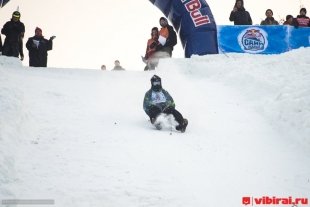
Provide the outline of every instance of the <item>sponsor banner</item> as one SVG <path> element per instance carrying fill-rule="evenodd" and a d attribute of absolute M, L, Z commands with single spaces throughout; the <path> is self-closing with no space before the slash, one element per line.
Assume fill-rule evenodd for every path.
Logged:
<path fill-rule="evenodd" d="M 261 53 L 262 54 L 278 54 L 289 50 L 287 32 L 287 27 L 281 26 L 218 26 L 218 32 L 219 46 L 221 51 L 224 52 L 252 53 L 255 54 Z"/>
<path fill-rule="evenodd" d="M 284 26 L 280 25 L 278 26 L 218 26 L 218 38 L 219 48 L 221 52 L 234 52 L 241 53 L 264 54 L 277 54 L 301 47 L 310 47 L 310 28 L 296 28 L 289 26 Z"/>
<path fill-rule="evenodd" d="M 306 28 L 301 27 L 297 28 L 297 29 L 293 27 L 290 28 L 289 39 L 289 45 L 290 49 L 296 49 L 300 47 L 309 47 L 310 45 L 310 27 Z"/>

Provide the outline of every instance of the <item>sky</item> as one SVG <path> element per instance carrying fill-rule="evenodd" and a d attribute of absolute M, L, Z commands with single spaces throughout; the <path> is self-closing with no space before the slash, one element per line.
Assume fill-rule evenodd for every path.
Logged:
<path fill-rule="evenodd" d="M 46 38 L 56 34 L 53 51 L 49 51 L 48 66 L 53 67 L 77 67 L 84 68 L 99 69 L 102 64 L 106 65 L 108 70 L 112 69 L 114 65 L 114 60 L 118 59 L 123 67 L 128 70 L 143 70 L 144 64 L 141 60 L 141 56 L 145 55 L 146 43 L 150 36 L 150 29 L 155 26 L 159 27 L 159 18 L 163 16 L 161 12 L 147 0 L 137 0 L 133 1 L 119 0 L 91 0 L 87 1 L 83 0 L 55 0 L 51 1 L 47 0 L 12 0 L 0 11 L 0 24 L 5 25 L 3 24 L 11 18 L 12 13 L 18 6 L 21 13 L 21 21 L 26 25 L 25 41 L 34 34 L 34 30 L 36 26 L 41 27 Z M 300 7 L 303 6 L 310 10 L 310 0 L 300 0 L 296 1 L 282 0 L 259 0 L 245 0 L 245 7 L 251 14 L 254 24 L 259 24 L 265 17 L 265 12 L 269 7 L 273 10 L 275 19 L 279 20 L 289 14 L 296 16 L 299 12 Z M 234 4 L 234 0 L 227 1 L 209 0 L 208 3 L 211 8 L 217 24 L 222 25 L 233 25 L 229 20 L 229 15 Z M 180 41 L 174 50 L 173 57 L 178 58 L 184 58 L 183 50 Z M 23 63 L 26 67 L 28 64 L 28 51 L 24 46 L 25 59 Z M 5 40 L 3 34 L 1 39 Z"/>
<path fill-rule="evenodd" d="M 249 196 L 260 200 L 264 196 L 280 198 L 301 198 L 308 199 L 308 205 L 296 205 L 300 207 L 309 207 L 310 197 L 310 69 L 310 48 L 303 48 L 278 55 L 222 54 L 214 56 L 194 57 L 190 59 L 164 59 L 156 71 L 110 71 L 50 68 L 24 68 L 16 58 L 0 57 L 0 198 L 2 203 L 8 199 L 47 199 L 54 201 L 54 205 L 26 205 L 24 206 L 83 207 L 87 206 L 96 207 L 177 207 L 211 207 L 244 206 L 241 198 Z M 152 125 L 143 110 L 143 100 L 145 92 L 150 89 L 150 80 L 154 73 L 161 77 L 163 88 L 167 90 L 174 99 L 176 107 L 189 122 L 186 133 L 179 133 L 166 120 L 163 130 L 159 131 Z M 295 205 L 252 205 L 290 207 Z"/>

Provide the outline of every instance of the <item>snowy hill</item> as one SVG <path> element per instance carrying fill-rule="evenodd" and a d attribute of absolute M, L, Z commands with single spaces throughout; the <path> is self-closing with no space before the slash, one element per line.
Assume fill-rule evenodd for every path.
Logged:
<path fill-rule="evenodd" d="M 242 198 L 248 196 L 258 198 L 265 196 L 284 198 L 309 198 L 310 186 L 310 48 L 305 48 L 280 55 L 252 55 L 242 54 L 214 55 L 184 59 L 168 59 L 161 61 L 160 66 L 156 73 L 162 78 L 163 86 L 173 97 L 177 108 L 190 121 L 185 134 L 168 130 L 158 131 L 150 124 L 142 108 L 142 103 L 145 92 L 150 88 L 150 79 L 154 72 L 136 72 L 132 71 L 118 72 L 74 69 L 36 68 L 23 67 L 19 61 L 13 58 L 0 57 L 0 196 L 1 200 L 12 199 L 51 199 L 55 202 L 54 206 L 98 206 L 121 207 L 152 206 L 169 207 L 242 206 Z"/>

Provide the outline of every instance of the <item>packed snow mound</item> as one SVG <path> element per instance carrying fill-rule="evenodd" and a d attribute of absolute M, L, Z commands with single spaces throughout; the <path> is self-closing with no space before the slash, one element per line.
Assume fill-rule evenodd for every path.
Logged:
<path fill-rule="evenodd" d="M 99 206 L 119 207 L 123 206 L 194 207 L 213 206 L 242 206 L 242 197 L 247 196 L 261 197 L 270 196 L 301 198 L 308 197 L 310 173 L 310 80 L 310 48 L 303 48 L 279 55 L 224 54 L 203 56 L 195 56 L 190 59 L 164 59 L 160 61 L 158 71 L 105 71 L 95 70 L 23 67 L 18 59 L 0 56 L 0 199 L 53 199 L 56 206 Z M 144 94 L 150 87 L 150 79 L 154 73 L 161 77 L 163 86 L 172 96 L 176 103 L 176 107 L 189 121 L 186 133 L 180 133 L 172 129 L 159 131 L 152 126 L 142 107 Z"/>
<path fill-rule="evenodd" d="M 170 60 L 163 60 L 160 64 L 161 71 L 174 70 L 182 73 L 187 77 L 193 77 L 210 81 L 221 82 L 227 86 L 238 90 L 260 114 L 261 113 L 272 126 L 283 132 L 284 136 L 288 134 L 301 144 L 310 147 L 310 72 L 310 60 L 309 56 L 310 52 L 310 48 L 302 48 L 278 55 L 255 55 L 249 54 L 231 53 L 219 55 L 195 56 L 190 59 L 179 59 L 172 64 Z"/>
<path fill-rule="evenodd" d="M 22 65 L 21 61 L 17 58 L 14 57 L 0 56 L 0 68 L 7 68 L 18 67 L 22 67 Z"/>

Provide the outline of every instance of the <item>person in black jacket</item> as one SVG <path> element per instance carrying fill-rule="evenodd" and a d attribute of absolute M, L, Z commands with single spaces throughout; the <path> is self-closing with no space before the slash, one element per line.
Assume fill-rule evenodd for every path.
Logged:
<path fill-rule="evenodd" d="M 273 11 L 271 9 L 267 9 L 265 13 L 266 17 L 266 19 L 261 22 L 261 25 L 279 25 L 278 21 L 275 20 L 273 16 Z"/>
<path fill-rule="evenodd" d="M 21 56 L 21 60 L 23 60 L 23 42 L 22 40 L 24 36 L 25 31 L 25 27 L 23 23 L 21 22 L 20 21 L 20 12 L 16 11 L 14 11 L 12 15 L 12 19 L 10 21 L 6 22 L 1 31 L 1 33 L 5 35 L 6 36 L 2 50 L 2 54 L 6 56 L 11 56 L 16 57 Z"/>
<path fill-rule="evenodd" d="M 159 21 L 161 26 L 161 28 L 159 32 L 159 36 L 158 40 L 160 44 L 157 47 L 156 51 L 166 52 L 171 58 L 172 55 L 173 48 L 177 43 L 177 38 L 176 33 L 173 28 L 173 27 L 168 24 L 168 20 L 164 17 L 161 17 Z"/>
<path fill-rule="evenodd" d="M 237 0 L 235 4 L 232 12 L 231 12 L 229 20 L 234 22 L 234 25 L 252 25 L 252 20 L 249 12 L 245 10 L 243 0 Z"/>
<path fill-rule="evenodd" d="M 44 38 L 42 34 L 42 30 L 38 27 L 36 27 L 35 32 L 35 36 L 29 38 L 26 44 L 26 48 L 28 49 L 29 53 L 29 66 L 38 67 L 46 67 L 47 65 L 47 58 L 48 54 L 47 51 L 52 50 L 53 44 L 53 40 L 56 36 L 53 36 L 48 40 Z"/>

